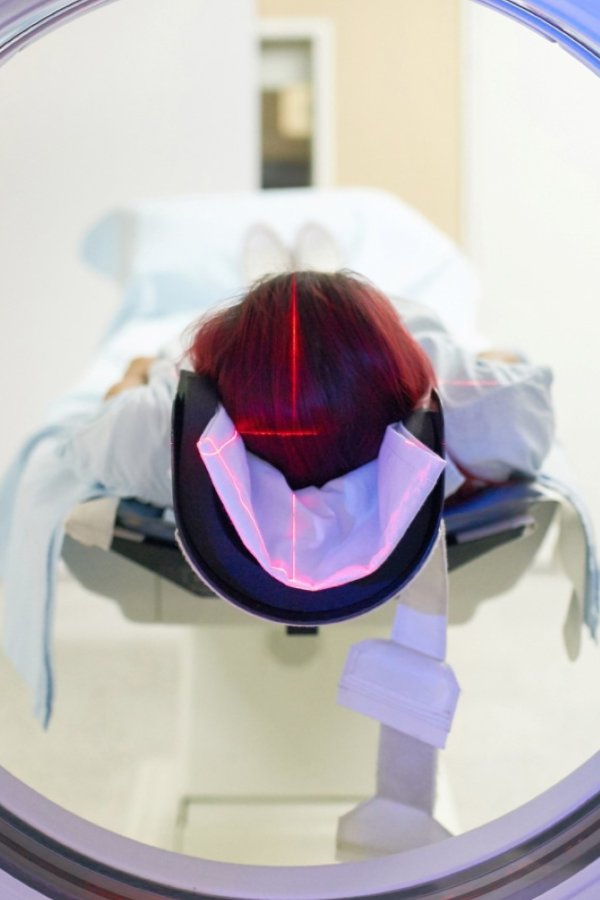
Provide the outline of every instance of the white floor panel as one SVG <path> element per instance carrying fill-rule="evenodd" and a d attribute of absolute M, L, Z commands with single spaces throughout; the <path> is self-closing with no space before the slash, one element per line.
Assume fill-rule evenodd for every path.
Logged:
<path fill-rule="evenodd" d="M 336 862 L 336 831 L 338 818 L 354 806 L 358 798 L 344 803 L 336 800 L 284 798 L 276 801 L 255 797 L 254 802 L 218 799 L 210 803 L 191 799 L 184 807 L 176 849 L 182 852 L 225 862 L 287 866 L 329 864 Z"/>
<path fill-rule="evenodd" d="M 56 641 L 57 689 L 55 715 L 46 734 L 32 718 L 30 697 L 6 659 L 0 655 L 0 764 L 28 784 L 69 809 L 105 827 L 166 846 L 168 841 L 156 823 L 177 775 L 182 630 L 175 626 L 147 626 L 126 622 L 111 602 L 90 595 L 63 577 L 59 590 Z M 568 585 L 556 574 L 540 571 L 528 577 L 512 593 L 483 604 L 472 623 L 450 629 L 449 655 L 463 689 L 456 719 L 443 762 L 451 795 L 444 802 L 465 831 L 502 814 L 547 788 L 593 754 L 600 744 L 600 652 L 586 637 L 579 660 L 571 664 L 562 645 L 561 628 L 568 601 Z M 222 858 L 260 862 L 267 835 L 274 854 L 271 859 L 307 864 L 331 860 L 331 845 L 337 807 L 300 802 L 296 797 L 286 802 L 237 805 L 234 801 L 188 805 L 178 831 L 181 850 Z M 140 814 L 140 793 L 152 793 L 156 819 Z"/>

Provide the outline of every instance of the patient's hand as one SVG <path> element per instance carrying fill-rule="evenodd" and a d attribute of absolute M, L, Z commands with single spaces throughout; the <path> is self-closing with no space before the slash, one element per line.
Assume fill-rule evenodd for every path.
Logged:
<path fill-rule="evenodd" d="M 123 375 L 120 381 L 111 386 L 104 396 L 105 401 L 110 399 L 120 393 L 127 390 L 147 383 L 149 370 L 157 357 L 137 357 L 130 362 Z"/>
<path fill-rule="evenodd" d="M 480 358 L 511 364 L 515 364 L 522 363 L 524 360 L 522 356 L 517 355 L 513 352 L 496 349 L 491 349 L 486 351 L 480 352 L 476 355 Z"/>

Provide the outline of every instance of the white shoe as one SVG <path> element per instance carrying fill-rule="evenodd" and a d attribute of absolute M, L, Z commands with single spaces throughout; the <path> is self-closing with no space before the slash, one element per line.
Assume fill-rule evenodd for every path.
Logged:
<path fill-rule="evenodd" d="M 332 233 L 320 224 L 316 223 L 307 223 L 298 232 L 293 249 L 293 258 L 295 267 L 299 270 L 308 270 L 324 272 L 335 272 L 342 268 L 344 264 L 340 247 Z"/>
<path fill-rule="evenodd" d="M 265 224 L 257 223 L 249 228 L 245 238 L 242 254 L 242 270 L 245 283 L 250 284 L 268 275 L 274 275 L 291 270 L 292 266 L 292 256 L 275 231 Z"/>

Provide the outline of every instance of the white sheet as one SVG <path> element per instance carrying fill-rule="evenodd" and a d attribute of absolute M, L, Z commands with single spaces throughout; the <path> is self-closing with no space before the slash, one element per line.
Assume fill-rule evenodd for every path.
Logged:
<path fill-rule="evenodd" d="M 280 471 L 247 451 L 243 441 L 223 407 L 219 408 L 198 440 L 197 446 L 214 486 L 242 542 L 272 577 L 289 586 L 314 591 L 348 583 L 375 571 L 388 557 L 405 533 L 437 482 L 445 464 L 444 460 L 420 443 L 400 424 L 387 427 L 377 459 L 323 485 L 292 491 Z"/>
<path fill-rule="evenodd" d="M 448 329 L 466 348 L 479 349 L 484 342 L 474 323 L 480 287 L 472 267 L 456 245 L 417 211 L 393 195 L 373 189 L 349 188 L 322 190 L 305 188 L 258 192 L 188 196 L 144 201 L 109 213 L 88 231 L 81 250 L 86 261 L 100 272 L 130 287 L 112 325 L 111 334 L 131 318 L 151 317 L 168 312 L 187 312 L 190 318 L 228 297 L 238 296 L 245 288 L 241 262 L 246 230 L 257 222 L 267 224 L 291 247 L 302 224 L 318 221 L 333 234 L 340 246 L 345 265 L 369 278 L 390 296 L 404 297 L 425 303 L 437 312 Z"/>

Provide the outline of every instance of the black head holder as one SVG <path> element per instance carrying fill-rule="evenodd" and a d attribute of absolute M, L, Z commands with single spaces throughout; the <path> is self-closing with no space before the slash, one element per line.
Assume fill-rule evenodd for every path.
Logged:
<path fill-rule="evenodd" d="M 266 572 L 242 543 L 214 487 L 197 447 L 198 440 L 216 411 L 220 401 L 213 383 L 208 378 L 182 370 L 173 409 L 172 424 L 172 459 L 174 507 L 179 544 L 191 568 L 215 593 L 252 614 L 271 620 L 297 626 L 328 624 L 357 616 L 372 610 L 397 594 L 415 575 L 427 558 L 434 544 L 440 525 L 444 495 L 443 474 L 439 479 L 405 534 L 385 561 L 369 575 L 338 586 L 312 591 L 287 586 Z M 443 418 L 439 398 L 433 392 L 430 407 L 416 411 L 402 423 L 421 443 L 440 456 L 444 455 Z"/>

